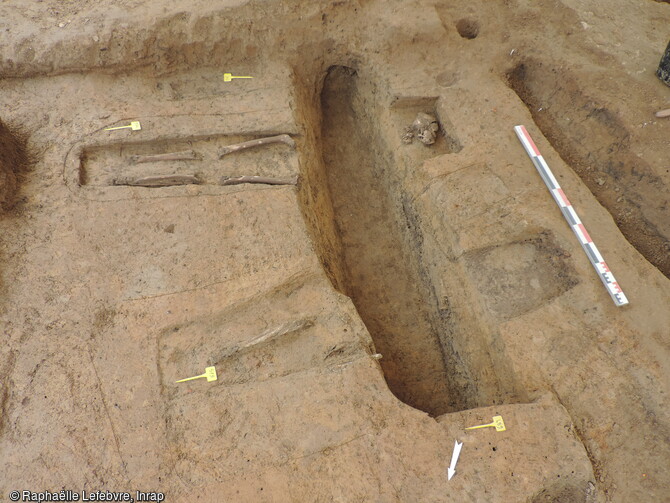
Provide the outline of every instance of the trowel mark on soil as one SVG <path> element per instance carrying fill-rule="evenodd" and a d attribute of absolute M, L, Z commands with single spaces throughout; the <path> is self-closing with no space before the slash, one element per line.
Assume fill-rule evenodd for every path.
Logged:
<path fill-rule="evenodd" d="M 613 112 L 585 94 L 573 77 L 563 69 L 557 69 L 533 60 L 529 60 L 518 65 L 506 74 L 508 84 L 527 106 L 536 124 L 558 153 L 576 172 L 602 205 L 610 212 L 625 237 L 643 256 L 666 276 L 670 278 L 670 209 L 667 204 L 669 195 L 667 189 L 653 172 L 649 164 L 630 150 L 630 134 L 625 125 Z"/>

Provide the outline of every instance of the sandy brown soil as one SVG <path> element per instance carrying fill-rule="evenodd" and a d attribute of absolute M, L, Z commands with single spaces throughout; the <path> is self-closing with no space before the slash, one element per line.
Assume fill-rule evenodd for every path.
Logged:
<path fill-rule="evenodd" d="M 654 118 L 654 111 L 670 107 L 670 90 L 653 75 L 670 35 L 670 3 L 647 0 L 487 0 L 204 1 L 89 0 L 10 2 L 0 5 L 0 302 L 0 500 L 10 500 L 11 491 L 77 491 L 161 491 L 169 501 L 316 502 L 670 502 L 670 280 L 670 119 Z M 626 307 L 615 306 L 513 132 L 516 124 L 525 124 L 629 299 Z M 436 143 L 402 142 L 403 131 L 422 112 L 440 121 Z M 273 144 L 219 156 L 224 146 L 277 134 L 289 134 L 297 144 Z M 119 181 L 187 175 L 200 183 L 154 187 L 122 185 Z M 222 177 L 298 178 L 297 185 L 219 185 Z M 137 163 L 137 157 L 192 151 L 194 158 Z M 446 477 L 455 441 L 464 442 L 454 478 Z M 218 380 L 176 381 L 216 367 Z M 506 429 L 464 429 L 503 416 Z M 224 72 L 254 77 L 225 83 Z M 141 130 L 105 130 L 139 121 Z"/>

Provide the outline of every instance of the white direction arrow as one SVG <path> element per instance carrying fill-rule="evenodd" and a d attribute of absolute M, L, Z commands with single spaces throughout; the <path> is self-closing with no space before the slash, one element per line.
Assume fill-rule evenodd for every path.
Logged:
<path fill-rule="evenodd" d="M 448 469 L 448 480 L 451 480 L 455 473 L 455 469 L 460 453 L 463 443 L 461 442 L 455 441 L 454 449 L 453 451 L 450 465 Z"/>

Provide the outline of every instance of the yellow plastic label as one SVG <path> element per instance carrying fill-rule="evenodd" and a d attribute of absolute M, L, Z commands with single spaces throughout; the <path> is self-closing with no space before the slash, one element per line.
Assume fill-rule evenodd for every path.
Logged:
<path fill-rule="evenodd" d="M 210 367 L 205 368 L 205 375 L 207 379 L 208 382 L 216 381 L 217 379 L 217 375 L 216 370 L 214 366 Z"/>
<path fill-rule="evenodd" d="M 137 130 L 141 130 L 141 125 L 139 121 L 131 121 L 130 125 L 105 128 L 105 130 L 109 131 L 113 130 L 126 129 Z"/>
<path fill-rule="evenodd" d="M 224 82 L 230 82 L 234 79 L 250 79 L 254 77 L 248 76 L 234 76 L 230 73 L 224 73 Z"/>
<path fill-rule="evenodd" d="M 496 431 L 505 431 L 506 429 L 502 416 L 494 416 L 493 419 L 493 423 L 496 429 Z"/>
<path fill-rule="evenodd" d="M 217 381 L 217 375 L 216 370 L 214 366 L 205 368 L 205 373 L 200 375 L 182 379 L 176 381 L 177 383 L 189 381 L 198 379 L 202 378 L 206 378 L 208 382 Z"/>
<path fill-rule="evenodd" d="M 479 425 L 465 428 L 467 430 L 483 428 L 491 427 L 495 427 L 496 431 L 500 432 L 501 431 L 505 431 L 506 429 L 502 416 L 493 416 L 493 422 L 488 424 L 483 425 Z"/>

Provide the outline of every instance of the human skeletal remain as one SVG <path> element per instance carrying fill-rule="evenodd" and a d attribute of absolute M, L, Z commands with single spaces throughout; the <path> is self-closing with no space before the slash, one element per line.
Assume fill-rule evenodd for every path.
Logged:
<path fill-rule="evenodd" d="M 297 185 L 297 177 L 285 178 L 276 178 L 256 176 L 247 176 L 231 177 L 223 176 L 218 184 L 225 186 L 228 185 L 235 185 L 247 183 L 274 185 Z"/>
<path fill-rule="evenodd" d="M 149 176 L 137 178 L 131 178 L 123 177 L 112 180 L 112 185 L 122 185 L 144 187 L 162 187 L 178 185 L 201 184 L 201 180 L 196 176 L 192 175 L 183 175 L 175 174 L 173 175 L 163 175 Z"/>
<path fill-rule="evenodd" d="M 407 144 L 412 143 L 414 136 L 426 145 L 430 145 L 435 142 L 437 133 L 439 129 L 439 124 L 436 118 L 432 115 L 420 112 L 410 126 L 406 127 L 401 138 L 403 142 Z"/>
<path fill-rule="evenodd" d="M 287 133 L 279 135 L 252 140 L 236 144 L 229 145 L 222 148 L 219 152 L 219 158 L 231 153 L 250 148 L 275 143 L 284 143 L 290 147 L 295 147 L 295 142 Z"/>
<path fill-rule="evenodd" d="M 136 163 L 143 163 L 163 161 L 199 160 L 198 155 L 192 150 L 187 151 L 175 152 L 150 155 L 136 155 L 130 156 L 130 161 Z"/>

